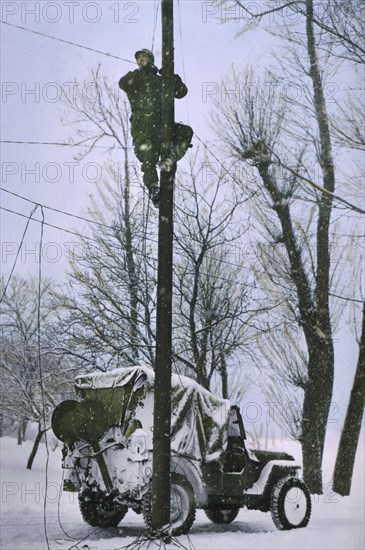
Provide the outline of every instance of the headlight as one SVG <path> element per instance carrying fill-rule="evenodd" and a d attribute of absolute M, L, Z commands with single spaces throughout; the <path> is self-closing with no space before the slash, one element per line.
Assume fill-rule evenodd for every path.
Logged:
<path fill-rule="evenodd" d="M 139 428 L 135 430 L 130 439 L 130 444 L 129 448 L 131 453 L 140 455 L 145 453 L 147 444 L 147 435 L 146 433 L 143 429 Z"/>

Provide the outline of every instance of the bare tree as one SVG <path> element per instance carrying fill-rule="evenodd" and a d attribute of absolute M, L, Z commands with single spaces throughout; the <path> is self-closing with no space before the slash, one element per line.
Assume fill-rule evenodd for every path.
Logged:
<path fill-rule="evenodd" d="M 310 18 L 321 34 L 321 43 L 317 45 L 325 51 L 331 50 L 333 55 L 340 59 L 364 65 L 365 59 L 365 47 L 363 38 L 365 33 L 364 5 L 362 0 L 312 0 L 313 10 Z M 291 14 L 296 21 L 296 15 L 301 15 L 303 19 L 308 17 L 308 5 L 306 0 L 289 0 L 275 4 L 271 8 L 269 3 L 263 4 L 257 10 L 257 5 L 253 6 L 241 0 L 234 0 L 238 10 L 233 16 L 238 19 L 237 14 L 241 15 L 241 21 L 249 21 L 238 30 L 238 35 L 256 27 L 261 23 L 265 24 L 266 20 L 272 15 L 281 15 L 281 29 L 286 19 L 292 21 Z M 281 37 L 280 31 L 271 24 L 267 30 Z M 230 3 L 230 0 L 219 0 L 222 5 Z"/>
<path fill-rule="evenodd" d="M 111 177 L 109 182 L 104 181 L 99 199 L 95 199 L 92 215 L 98 224 L 91 228 L 91 236 L 80 236 L 80 250 L 71 263 L 70 292 L 57 295 L 57 301 L 60 307 L 60 322 L 65 332 L 64 342 L 57 351 L 71 355 L 86 368 L 98 368 L 103 370 L 122 365 L 135 365 L 141 362 L 154 366 L 155 341 L 156 244 L 150 232 L 155 225 L 143 217 L 147 212 L 137 198 L 131 216 L 132 253 L 135 277 L 136 299 L 136 322 L 131 325 L 130 290 L 131 273 L 128 269 L 128 251 L 125 245 L 125 233 L 118 185 Z M 231 262 L 230 244 L 234 245 L 243 233 L 236 224 L 236 231 L 230 228 L 238 207 L 244 199 L 236 197 L 230 205 L 221 193 L 223 183 L 219 179 L 211 188 L 211 193 L 199 193 L 195 185 L 199 177 L 193 168 L 185 182 L 179 180 L 179 198 L 176 210 L 176 262 L 174 278 L 174 315 L 173 324 L 175 369 L 196 378 L 205 388 L 210 388 L 213 375 L 219 374 L 222 392 L 226 397 L 230 391 L 228 377 L 233 358 L 237 357 L 252 336 L 251 325 L 255 312 L 249 309 L 249 291 L 239 263 Z M 137 344 L 134 350 L 131 333 L 135 334 Z M 149 229 L 139 230 L 148 224 Z"/>
<path fill-rule="evenodd" d="M 94 150 L 96 144 L 103 143 L 123 153 L 123 179 L 118 184 L 111 178 L 100 186 L 98 197 L 93 204 L 95 226 L 91 232 L 91 239 L 80 236 L 83 252 L 72 263 L 71 279 L 73 291 L 61 299 L 62 308 L 68 312 L 65 321 L 68 342 L 64 345 L 64 352 L 73 354 L 84 364 L 105 370 L 119 364 L 132 365 L 141 361 L 154 366 L 156 262 L 156 250 L 153 235 L 156 231 L 155 220 L 138 188 L 132 197 L 131 175 L 136 175 L 131 164 L 128 109 L 111 90 L 107 79 L 102 77 L 99 69 L 93 73 L 92 79 L 96 92 L 95 101 L 90 103 L 80 93 L 71 103 L 65 94 L 69 122 L 76 125 L 79 142 L 89 146 L 86 155 Z M 235 295 L 229 296 L 237 268 L 227 261 L 229 244 L 239 238 L 239 231 L 228 230 L 238 206 L 243 199 L 237 196 L 229 203 L 221 200 L 222 178 L 217 177 L 211 186 L 209 199 L 207 189 L 200 193 L 197 182 L 202 172 L 191 166 L 190 173 L 180 180 L 176 193 L 176 248 L 178 255 L 175 273 L 175 296 L 174 339 L 175 367 L 197 378 L 205 387 L 209 387 L 214 373 L 220 372 L 223 394 L 229 394 L 228 379 L 229 359 L 242 348 L 246 332 L 244 311 L 247 306 L 247 287 L 239 283 Z"/>
<path fill-rule="evenodd" d="M 312 246 L 302 238 L 304 222 L 299 221 L 295 198 L 300 187 L 300 179 L 289 173 L 285 173 L 276 161 L 281 142 L 285 146 L 286 118 L 288 110 L 288 104 L 285 98 L 277 92 L 277 86 L 271 85 L 265 96 L 260 86 L 260 98 L 256 95 L 258 88 L 253 86 L 251 78 L 246 75 L 244 96 L 241 103 L 226 103 L 224 119 L 219 126 L 225 126 L 224 137 L 239 158 L 251 161 L 258 173 L 265 193 L 263 204 L 259 205 L 262 223 L 271 240 L 277 259 L 269 276 L 279 284 L 286 294 L 294 317 L 303 329 L 308 352 L 308 377 L 305 389 L 303 409 L 302 442 L 305 477 L 312 492 L 322 491 L 321 464 L 326 426 L 332 396 L 334 359 L 329 306 L 329 290 L 330 278 L 329 229 L 332 198 L 326 194 L 314 196 L 309 193 L 305 197 L 311 207 L 312 200 L 316 203 L 316 213 L 310 219 L 316 226 L 315 239 L 311 239 Z M 323 171 L 323 186 L 331 192 L 334 188 L 334 174 L 327 122 L 320 120 L 319 138 L 322 145 L 319 158 Z M 295 166 L 305 164 L 306 150 L 304 145 L 302 150 L 294 153 L 290 163 Z M 320 103 L 324 98 L 319 94 L 316 100 Z M 311 67 L 317 63 L 311 59 Z M 322 113 L 325 107 L 318 106 Z M 254 200 L 262 198 L 262 194 Z"/>
<path fill-rule="evenodd" d="M 63 124 L 75 128 L 75 132 L 69 140 L 70 144 L 85 146 L 85 150 L 78 154 L 78 158 L 83 158 L 95 150 L 95 147 L 101 143 L 110 150 L 126 151 L 131 147 L 128 141 L 129 109 L 125 101 L 122 101 L 117 89 L 112 85 L 107 77 L 101 74 L 101 66 L 99 65 L 96 70 L 91 70 L 91 78 L 86 87 L 89 90 L 87 94 L 76 85 L 63 89 L 63 99 L 66 110 L 62 120 Z"/>
<path fill-rule="evenodd" d="M 81 236 L 71 263 L 70 286 L 68 292 L 56 298 L 68 315 L 61 321 L 66 331 L 62 351 L 71 355 L 83 365 L 103 370 L 119 364 L 134 365 L 144 360 L 149 365 L 154 365 L 154 271 L 156 263 L 153 239 L 147 239 L 155 233 L 154 219 L 140 185 L 137 171 L 131 162 L 130 115 L 129 108 L 117 91 L 101 73 L 100 66 L 93 72 L 91 80 L 93 93 L 91 98 L 79 91 L 71 98 L 65 89 L 64 98 L 67 109 L 65 121 L 76 128 L 77 144 L 86 146 L 82 158 L 94 151 L 97 144 L 101 143 L 114 153 L 108 170 L 108 176 L 98 188 L 98 195 L 94 198 L 88 214 L 94 220 L 89 237 Z"/>
<path fill-rule="evenodd" d="M 202 180 L 202 173 L 204 166 L 197 169 L 194 162 L 187 178 L 179 180 L 176 204 L 176 249 L 178 253 L 175 269 L 175 287 L 174 356 L 177 361 L 206 388 L 210 390 L 213 375 L 219 373 L 222 394 L 226 399 L 231 391 L 228 376 L 231 360 L 247 346 L 251 335 L 250 323 L 253 313 L 250 309 L 250 289 L 247 285 L 249 275 L 243 276 L 241 262 L 232 258 L 232 252 L 244 233 L 236 217 L 238 209 L 246 199 L 235 195 L 234 191 L 223 175 L 215 177 L 215 182 L 203 185 Z"/>
<path fill-rule="evenodd" d="M 263 381 L 263 391 L 271 408 L 270 413 L 273 421 L 281 428 L 285 435 L 300 442 L 302 441 L 302 431 L 303 399 L 308 377 L 307 368 L 308 356 L 301 337 L 301 331 L 295 331 L 289 326 L 282 325 L 258 338 L 258 352 L 256 361 L 258 370 L 262 372 L 261 377 Z"/>
<path fill-rule="evenodd" d="M 333 489 L 342 496 L 346 496 L 350 494 L 353 471 L 360 432 L 362 419 L 365 405 L 365 301 L 362 308 L 361 334 L 358 341 L 359 345 L 359 353 L 357 365 L 343 429 L 337 454 L 334 472 Z"/>
<path fill-rule="evenodd" d="M 349 287 L 341 289 L 341 293 L 336 293 L 334 298 L 346 305 L 350 325 L 354 334 L 359 347 L 359 353 L 353 382 L 336 458 L 333 480 L 333 489 L 342 496 L 350 495 L 355 460 L 359 439 L 365 403 L 365 322 L 364 257 L 363 240 L 353 237 L 349 255 L 358 257 L 358 263 L 352 262 L 349 266 L 349 275 L 353 281 L 358 282 L 355 287 L 354 296 L 349 296 Z"/>
<path fill-rule="evenodd" d="M 0 362 L 2 407 L 5 415 L 16 420 L 18 424 L 18 443 L 24 439 L 26 426 L 30 422 L 37 422 L 38 431 L 27 466 L 30 470 L 42 436 L 50 427 L 50 417 L 55 406 L 72 389 L 74 370 L 65 361 L 54 355 L 54 342 L 52 338 L 53 332 L 50 328 L 54 319 L 54 307 L 50 298 L 52 286 L 51 280 L 47 279 L 42 282 L 40 296 L 38 292 L 38 280 L 33 278 L 29 280 L 13 276 L 2 301 L 0 310 L 4 329 L 1 335 L 2 353 Z"/>
<path fill-rule="evenodd" d="M 156 262 L 154 241 L 146 241 L 147 226 L 146 209 L 136 200 L 126 222 L 123 198 L 126 191 L 111 179 L 109 183 L 105 181 L 101 187 L 99 197 L 95 198 L 93 212 L 89 214 L 97 224 L 90 224 L 91 236 L 80 235 L 78 246 L 74 246 L 74 254 L 72 259 L 67 292 L 59 293 L 54 297 L 60 308 L 60 323 L 64 331 L 64 337 L 59 346 L 59 352 L 70 356 L 85 368 L 96 368 L 104 371 L 114 367 L 139 365 L 141 361 L 153 367 L 154 361 L 155 274 Z"/>
<path fill-rule="evenodd" d="M 291 10 L 302 16 L 297 23 L 286 22 L 284 17 L 280 28 L 272 29 L 273 33 L 285 37 L 286 53 L 279 65 L 281 70 L 272 82 L 278 89 L 278 83 L 298 83 L 302 93 L 300 100 L 282 97 L 269 91 L 258 98 L 248 90 L 245 94 L 241 105 L 231 105 L 223 121 L 229 127 L 231 136 L 226 132 L 225 138 L 239 159 L 251 161 L 260 177 L 271 211 L 275 213 L 276 221 L 271 216 L 264 225 L 277 247 L 283 247 L 287 261 L 274 279 L 284 290 L 287 281 L 291 280 L 291 297 L 295 291 L 294 309 L 295 317 L 304 333 L 308 355 L 308 377 L 304 393 L 302 431 L 303 462 L 305 479 L 312 492 L 322 492 L 321 467 L 325 433 L 332 395 L 334 374 L 333 325 L 330 308 L 331 268 L 331 223 L 335 186 L 335 169 L 330 119 L 325 91 L 325 66 L 330 71 L 334 64 L 328 63 L 329 59 L 350 57 L 336 41 L 335 35 L 341 32 L 347 36 L 345 49 L 353 56 L 361 55 L 361 48 L 354 47 L 352 37 L 361 35 L 351 23 L 345 23 L 343 12 L 333 16 L 333 24 L 337 20 L 337 27 L 329 37 L 321 4 L 312 0 L 287 2 L 262 11 L 257 18 L 252 14 L 251 27 L 273 11 Z M 315 210 L 308 219 L 307 236 L 309 227 L 315 225 L 314 236 L 303 243 L 302 234 L 303 222 L 298 226 L 298 200 L 316 205 Z M 318 163 L 318 174 L 316 179 L 321 178 L 321 185 L 311 193 L 300 185 L 300 176 L 306 169 L 307 181 L 310 168 L 309 150 Z M 279 167 L 283 168 L 290 163 L 292 169 L 280 173 Z M 245 11 L 245 3 L 237 2 Z M 330 3 L 326 3 L 326 9 L 330 9 Z M 295 139 L 296 151 L 292 151 Z"/>
<path fill-rule="evenodd" d="M 318 0 L 312 3 L 314 7 L 312 19 L 314 24 L 322 31 L 324 37 L 322 49 L 331 49 L 332 53 L 340 59 L 364 65 L 365 61 L 365 47 L 364 43 L 365 25 L 365 9 L 362 0 L 347 0 L 344 3 L 339 0 L 327 0 L 321 3 Z M 294 9 L 298 10 L 303 16 L 307 16 L 306 7 L 303 2 L 298 2 Z"/>

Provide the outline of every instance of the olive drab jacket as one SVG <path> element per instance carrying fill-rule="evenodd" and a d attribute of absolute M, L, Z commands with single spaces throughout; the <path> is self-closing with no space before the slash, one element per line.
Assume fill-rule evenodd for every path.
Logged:
<path fill-rule="evenodd" d="M 152 116 L 157 118 L 161 116 L 162 86 L 162 78 L 158 73 L 158 69 L 154 66 L 148 66 L 129 72 L 119 80 L 119 86 L 127 95 L 131 106 L 132 116 L 141 114 L 142 115 Z M 187 93 L 188 89 L 181 79 L 179 75 L 175 75 L 175 98 L 179 99 L 184 97 Z"/>

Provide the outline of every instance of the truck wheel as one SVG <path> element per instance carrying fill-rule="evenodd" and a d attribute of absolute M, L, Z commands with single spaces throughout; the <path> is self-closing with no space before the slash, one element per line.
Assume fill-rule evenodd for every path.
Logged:
<path fill-rule="evenodd" d="M 193 490 L 186 478 L 178 474 L 172 474 L 171 479 L 170 513 L 171 529 L 172 536 L 176 536 L 188 533 L 195 519 L 196 510 L 195 505 L 195 500 Z M 152 527 L 152 505 L 151 492 L 150 490 L 143 496 L 142 507 L 142 513 L 147 527 Z"/>
<path fill-rule="evenodd" d="M 79 505 L 82 516 L 85 522 L 94 527 L 116 527 L 126 514 L 129 508 L 125 506 L 117 506 L 111 502 L 104 499 L 98 495 L 93 494 L 91 491 L 85 494 L 79 495 Z"/>
<path fill-rule="evenodd" d="M 213 505 L 205 509 L 205 513 L 209 520 L 215 523 L 222 524 L 226 524 L 230 523 L 235 520 L 239 512 L 239 508 L 226 508 L 214 506 Z"/>
<path fill-rule="evenodd" d="M 271 495 L 270 508 L 273 521 L 276 527 L 281 530 L 285 530 L 306 527 L 309 521 L 311 513 L 311 501 L 309 492 L 303 481 L 295 477 L 287 477 L 280 480 L 273 488 Z"/>

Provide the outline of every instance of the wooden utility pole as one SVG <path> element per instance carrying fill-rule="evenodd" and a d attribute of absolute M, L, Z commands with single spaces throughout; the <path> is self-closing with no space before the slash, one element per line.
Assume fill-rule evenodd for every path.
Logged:
<path fill-rule="evenodd" d="M 161 171 L 158 250 L 157 312 L 155 385 L 154 398 L 153 465 L 152 492 L 152 525 L 155 530 L 159 530 L 170 525 L 170 461 L 171 391 L 172 290 L 173 254 L 173 203 L 174 181 L 176 169 L 176 163 L 170 172 Z M 174 133 L 174 45 L 173 22 L 173 0 L 161 0 L 162 6 L 162 144 L 161 156 L 162 161 L 169 155 Z"/>

